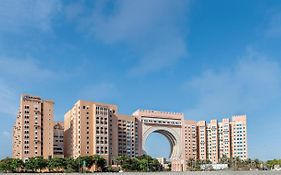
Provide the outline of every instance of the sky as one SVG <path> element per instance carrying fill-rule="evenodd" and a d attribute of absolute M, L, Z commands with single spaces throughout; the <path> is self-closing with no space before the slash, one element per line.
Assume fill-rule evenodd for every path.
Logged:
<path fill-rule="evenodd" d="M 74 1 L 50 0 L 1 0 L 0 5 L 0 141 L 0 158 L 11 156 L 12 125 L 15 121 L 21 93 L 26 93 L 39 96 L 45 99 L 53 99 L 55 103 L 55 120 L 62 120 L 65 112 L 79 99 L 117 104 L 120 113 L 130 114 L 139 108 L 168 111 L 183 112 L 186 119 L 199 120 L 221 119 L 245 113 L 248 118 L 248 137 L 249 157 L 265 160 L 281 157 L 280 123 L 281 117 L 281 2 L 274 0 L 237 0 L 233 1 L 187 0 L 83 0 Z M 170 150 L 167 139 L 154 133 L 150 138 L 146 147 L 149 154 L 155 157 L 168 156 Z"/>

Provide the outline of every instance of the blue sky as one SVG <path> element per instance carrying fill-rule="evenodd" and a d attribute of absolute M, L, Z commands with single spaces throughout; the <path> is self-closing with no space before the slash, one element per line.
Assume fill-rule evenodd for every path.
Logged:
<path fill-rule="evenodd" d="M 120 113 L 130 114 L 138 108 L 184 112 L 186 119 L 202 120 L 219 119 L 236 114 L 248 114 L 249 146 L 250 157 L 264 159 L 280 158 L 281 154 L 280 128 L 281 114 L 281 2 L 274 0 L 205 1 L 201 0 L 144 0 L 140 1 L 122 0 L 113 1 L 107 0 L 86 1 L 34 0 L 1 0 L 0 5 L 0 133 L 0 158 L 11 155 L 11 139 L 12 125 L 15 120 L 21 93 L 28 93 L 55 100 L 55 120 L 62 120 L 65 112 L 79 99 L 112 103 L 118 104 Z M 167 140 L 154 134 L 147 145 L 148 152 L 154 156 L 168 155 L 169 147 L 163 147 L 159 142 L 163 141 L 168 146 Z"/>

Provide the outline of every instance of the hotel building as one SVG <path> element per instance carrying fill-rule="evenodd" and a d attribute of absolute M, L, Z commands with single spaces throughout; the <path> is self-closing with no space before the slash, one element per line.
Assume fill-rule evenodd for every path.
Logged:
<path fill-rule="evenodd" d="M 54 135 L 53 140 L 53 156 L 56 157 L 63 158 L 64 156 L 64 123 L 62 122 L 56 122 L 54 125 L 53 131 Z"/>
<path fill-rule="evenodd" d="M 199 121 L 185 120 L 183 113 L 155 111 L 156 110 L 138 110 L 131 115 L 118 114 L 118 107 L 113 104 L 109 104 L 78 100 L 64 116 L 64 122 L 53 123 L 53 102 L 48 100 L 43 100 L 39 97 L 23 95 L 20 101 L 20 108 L 14 128 L 13 137 L 13 157 L 24 159 L 36 156 L 43 156 L 44 158 L 55 157 L 73 157 L 97 155 L 104 157 L 107 161 L 108 165 L 114 165 L 116 157 L 124 155 L 131 157 L 136 157 L 145 154 L 145 143 L 150 134 L 156 132 L 165 136 L 169 141 L 171 150 L 170 157 L 172 171 L 185 171 L 190 160 L 209 160 L 213 163 L 219 163 L 222 156 L 233 157 L 238 157 L 243 160 L 248 159 L 247 138 L 247 124 L 246 115 L 234 116 L 230 119 L 224 119 L 220 122 L 216 120 L 212 120 L 208 123 L 205 121 Z"/>
<path fill-rule="evenodd" d="M 184 122 L 184 126 L 182 127 L 184 131 L 184 146 L 185 160 L 197 160 L 198 154 L 198 146 L 197 148 L 198 143 L 197 134 L 198 136 L 197 129 L 197 125 L 195 121 L 189 120 L 185 120 Z"/>
<path fill-rule="evenodd" d="M 231 135 L 230 139 L 231 145 L 231 157 L 238 157 L 243 160 L 248 159 L 247 134 L 247 124 L 246 115 L 241 115 L 243 116 L 233 116 L 231 124 Z"/>
<path fill-rule="evenodd" d="M 109 137 L 110 135 L 110 130 L 109 126 L 112 125 L 112 118 L 115 114 L 117 110 L 117 106 L 108 104 L 97 103 L 84 101 L 79 100 L 64 116 L 64 128 L 65 136 L 64 134 L 65 148 L 65 156 L 70 156 L 76 158 L 80 156 L 86 156 L 98 154 L 105 158 L 107 160 L 109 160 L 109 155 L 112 154 L 112 150 L 108 146 L 113 144 L 113 140 Z"/>
<path fill-rule="evenodd" d="M 54 115 L 53 114 L 53 110 L 54 102 L 51 100 L 42 100 L 40 97 L 28 95 L 22 95 L 20 98 L 20 104 L 17 117 L 13 129 L 13 158 L 19 158 L 24 160 L 31 157 L 42 156 L 45 158 L 53 157 L 53 119 Z"/>
<path fill-rule="evenodd" d="M 197 151 L 198 155 L 197 158 L 200 160 L 207 160 L 207 134 L 206 130 L 207 126 L 206 121 L 200 121 L 197 123 L 197 127 L 198 139 L 197 137 L 198 143 L 197 147 L 198 149 L 198 153 Z"/>
<path fill-rule="evenodd" d="M 116 155 L 120 156 L 125 155 L 131 157 L 135 157 L 139 156 L 139 147 L 138 128 L 138 121 L 135 117 L 117 114 L 116 116 L 118 121 L 118 130 L 117 135 L 112 138 L 119 138 L 115 140 L 118 142 L 114 145 L 118 145 L 118 153 L 112 154 L 116 156 Z M 114 148 L 111 149 L 115 150 Z"/>
<path fill-rule="evenodd" d="M 228 119 L 223 119 L 221 123 L 216 120 L 211 120 L 209 124 L 204 121 L 197 122 L 198 134 L 198 141 L 199 139 L 198 148 L 198 155 L 199 153 L 198 160 L 209 160 L 213 163 L 218 163 L 223 156 L 227 156 L 229 158 L 234 157 L 238 157 L 243 160 L 248 159 L 247 136 L 247 122 L 246 115 L 242 115 L 238 116 L 233 116 L 231 121 Z"/>
<path fill-rule="evenodd" d="M 108 164 L 112 164 L 115 158 L 121 155 L 127 155 L 131 157 L 138 156 L 138 125 L 134 117 L 118 114 L 118 110 L 116 105 L 92 102 L 84 101 L 79 100 L 65 115 L 64 122 L 65 140 L 65 156 L 77 157 L 82 156 L 93 155 L 97 154 L 102 156 L 107 160 Z"/>

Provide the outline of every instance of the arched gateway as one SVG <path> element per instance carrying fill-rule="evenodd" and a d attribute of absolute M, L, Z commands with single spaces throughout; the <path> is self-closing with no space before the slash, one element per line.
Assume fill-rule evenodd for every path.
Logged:
<path fill-rule="evenodd" d="M 181 146 L 180 142 L 181 142 L 179 134 L 173 129 L 172 128 L 160 127 L 154 126 L 152 126 L 144 132 L 142 138 L 142 150 L 146 152 L 145 149 L 146 142 L 149 135 L 155 132 L 155 133 L 159 133 L 165 136 L 168 140 L 169 141 L 171 150 L 170 151 L 170 156 L 168 156 L 172 159 L 180 159 L 181 153 Z"/>
<path fill-rule="evenodd" d="M 165 112 L 148 110 L 137 110 L 133 115 L 139 119 L 141 127 L 139 129 L 139 133 L 142 133 L 141 137 L 139 137 L 139 141 L 141 149 L 141 154 L 145 154 L 145 147 L 146 141 L 150 134 L 155 133 L 153 132 L 159 133 L 165 136 L 169 141 L 171 150 L 170 151 L 170 158 L 172 165 L 172 171 L 182 171 L 184 168 L 184 153 L 183 149 L 184 143 L 182 132 L 182 125 L 184 118 L 182 113 Z"/>

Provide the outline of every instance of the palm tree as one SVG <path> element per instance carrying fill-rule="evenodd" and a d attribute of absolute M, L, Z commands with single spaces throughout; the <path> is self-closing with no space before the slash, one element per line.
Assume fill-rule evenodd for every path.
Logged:
<path fill-rule="evenodd" d="M 106 165 L 106 160 L 102 157 L 98 155 L 94 155 L 93 157 L 93 161 L 94 163 L 97 167 L 99 171 L 103 171 Z"/>
<path fill-rule="evenodd" d="M 49 171 L 51 171 L 59 169 L 61 170 L 62 169 L 65 167 L 65 159 L 61 158 L 53 158 L 49 160 L 48 163 L 47 168 L 48 166 Z"/>
<path fill-rule="evenodd" d="M 116 162 L 119 167 L 120 164 L 121 168 L 123 168 L 123 163 L 130 158 L 127 156 L 119 156 L 116 158 Z"/>
<path fill-rule="evenodd" d="M 229 166 L 230 160 L 225 154 L 220 158 L 220 159 L 219 163 L 224 164 L 228 164 Z"/>
<path fill-rule="evenodd" d="M 42 169 L 43 169 L 47 167 L 47 165 L 48 165 L 46 160 L 44 159 L 42 158 L 44 157 L 32 157 L 34 158 L 29 158 L 25 163 L 25 167 L 27 170 L 31 170 L 32 172 L 36 172 L 38 169 L 41 173 Z"/>
<path fill-rule="evenodd" d="M 20 159 L 12 159 L 11 163 L 11 167 L 13 172 L 18 172 L 24 168 L 24 162 Z"/>

